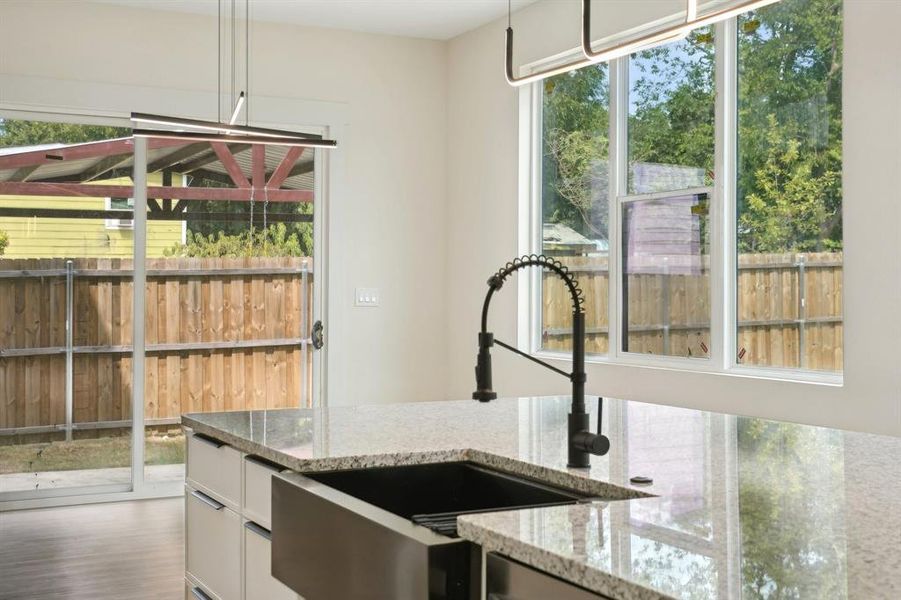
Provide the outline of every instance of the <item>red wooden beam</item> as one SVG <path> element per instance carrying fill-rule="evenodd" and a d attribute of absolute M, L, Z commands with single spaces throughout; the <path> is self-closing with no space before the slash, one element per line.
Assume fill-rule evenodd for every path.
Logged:
<path fill-rule="evenodd" d="M 233 155 L 225 142 L 210 142 L 213 149 L 234 183 L 239 188 L 251 188 L 250 184 Z"/>
<path fill-rule="evenodd" d="M 265 146 L 257 144 L 252 147 L 252 174 L 253 188 L 262 189 L 266 187 L 265 158 Z"/>
<path fill-rule="evenodd" d="M 284 157 L 269 179 L 265 186 L 271 189 L 279 189 L 288 176 L 296 162 L 304 152 L 305 148 L 301 147 L 289 147 Z"/>
<path fill-rule="evenodd" d="M 87 197 L 98 198 L 115 197 L 124 198 L 133 197 L 133 186 L 70 183 L 24 182 L 0 182 L 0 195 L 60 197 Z M 211 188 L 191 187 L 147 186 L 147 198 L 162 199 L 244 201 L 251 201 L 251 188 Z M 309 190 L 278 189 L 268 191 L 270 202 L 313 202 L 313 192 Z M 256 200 L 261 200 L 258 192 Z"/>
<path fill-rule="evenodd" d="M 0 156 L 0 170 L 17 169 L 23 167 L 46 164 L 54 164 L 67 160 L 104 157 L 120 154 L 132 154 L 134 150 L 134 141 L 132 137 L 79 144 L 48 149 L 30 151 Z M 184 145 L 185 141 L 166 139 L 148 139 L 148 149 L 155 149 L 180 145 Z"/>

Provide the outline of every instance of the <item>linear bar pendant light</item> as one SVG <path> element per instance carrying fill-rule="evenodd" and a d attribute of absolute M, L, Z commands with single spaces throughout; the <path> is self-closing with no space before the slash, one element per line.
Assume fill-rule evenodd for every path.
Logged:
<path fill-rule="evenodd" d="M 336 147 L 336 140 L 293 137 L 274 137 L 247 135 L 219 134 L 208 132 L 174 131 L 135 128 L 131 131 L 133 136 L 160 139 L 174 139 L 178 140 L 220 142 L 252 144 L 261 144 L 281 146 L 293 146 L 331 149 Z"/>
<path fill-rule="evenodd" d="M 248 120 L 249 98 L 243 89 L 238 96 L 228 122 L 221 122 L 221 107 L 219 117 L 220 121 L 208 121 L 138 112 L 131 113 L 131 120 L 134 124 L 133 133 L 136 137 L 147 137 L 169 139 L 182 139 L 196 141 L 215 141 L 309 147 L 330 149 L 337 146 L 336 140 L 324 139 L 321 135 L 236 124 L 243 107 Z M 249 86 L 249 6 L 250 0 L 245 0 L 246 15 L 245 20 L 245 76 Z M 232 95 L 235 91 L 234 78 L 235 53 L 234 48 L 234 4 L 235 0 L 231 0 L 232 7 Z M 220 32 L 219 64 L 220 74 L 222 57 L 221 46 L 222 13 L 220 0 L 218 25 Z M 221 102 L 222 96 L 222 84 L 220 75 L 217 98 Z M 170 127 L 175 129 L 155 129 L 154 126 Z"/>
<path fill-rule="evenodd" d="M 710 25 L 780 1 L 781 0 L 747 0 L 731 7 L 713 11 L 699 17 L 697 13 L 697 0 L 686 0 L 686 21 L 640 37 L 595 50 L 591 40 L 591 0 L 582 0 L 582 14 L 581 43 L 583 56 L 567 63 L 535 72 L 519 77 L 515 75 L 513 63 L 513 30 L 509 23 L 506 32 L 506 50 L 505 63 L 506 79 L 510 85 L 520 86 L 574 70 L 593 64 L 604 62 L 684 38 L 694 29 Z"/>

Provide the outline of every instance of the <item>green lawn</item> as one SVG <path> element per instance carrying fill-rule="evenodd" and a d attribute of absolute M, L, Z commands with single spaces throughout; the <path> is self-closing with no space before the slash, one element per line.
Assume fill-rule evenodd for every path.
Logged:
<path fill-rule="evenodd" d="M 108 438 L 76 440 L 69 442 L 62 441 L 16 445 L 0 446 L 0 474 L 88 469 L 115 467 L 126 467 L 131 465 L 131 438 L 127 436 L 106 437 Z M 179 434 L 170 436 L 154 435 L 146 437 L 145 452 L 146 465 L 176 464 L 184 463 L 184 436 Z"/>

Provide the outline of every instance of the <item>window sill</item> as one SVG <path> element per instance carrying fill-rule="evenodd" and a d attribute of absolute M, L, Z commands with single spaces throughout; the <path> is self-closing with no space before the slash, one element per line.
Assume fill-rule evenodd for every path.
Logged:
<path fill-rule="evenodd" d="M 586 366 L 601 365 L 635 368 L 739 378 L 775 381 L 834 387 L 844 387 L 843 374 L 775 368 L 760 368 L 737 365 L 727 369 L 714 369 L 711 360 L 658 357 L 650 358 L 640 355 L 633 355 L 637 358 L 613 359 L 608 356 L 588 354 L 586 358 Z M 571 363 L 571 355 L 567 352 L 562 352 L 541 350 L 529 353 L 536 358 Z"/>

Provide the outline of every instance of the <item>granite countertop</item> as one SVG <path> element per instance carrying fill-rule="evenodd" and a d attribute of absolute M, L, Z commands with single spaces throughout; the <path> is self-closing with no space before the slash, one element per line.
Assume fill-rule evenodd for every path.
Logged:
<path fill-rule="evenodd" d="M 182 424 L 299 472 L 465 459 L 573 487 L 609 500 L 577 505 L 464 516 L 458 519 L 460 536 L 583 587 L 617 599 L 781 597 L 796 598 L 901 598 L 901 438 L 885 437 L 618 400 L 604 402 L 604 432 L 611 438 L 611 451 L 605 457 L 592 457 L 590 470 L 566 469 L 566 416 L 570 407 L 568 397 L 502 399 L 486 404 L 463 401 L 184 415 Z M 654 478 L 652 486 L 630 486 L 628 478 L 638 475 Z"/>

